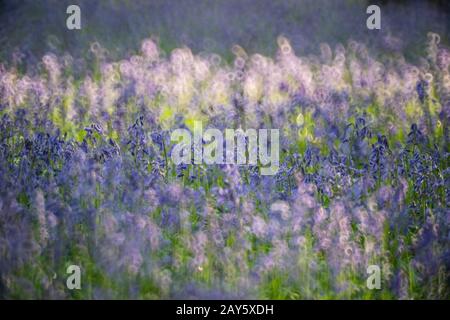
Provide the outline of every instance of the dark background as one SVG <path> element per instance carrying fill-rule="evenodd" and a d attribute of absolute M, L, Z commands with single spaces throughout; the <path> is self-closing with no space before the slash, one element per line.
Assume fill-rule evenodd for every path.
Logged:
<path fill-rule="evenodd" d="M 440 34 L 443 43 L 449 43 L 450 17 L 449 0 L 420 1 L 308 0 L 103 0 L 0 0 L 0 62 L 10 63 L 14 52 L 18 50 L 25 54 L 28 62 L 37 61 L 47 52 L 63 53 L 67 52 L 76 57 L 85 55 L 91 43 L 97 41 L 108 50 L 108 56 L 115 59 L 124 57 L 137 51 L 143 38 L 154 37 L 165 52 L 184 45 L 189 47 L 196 53 L 203 51 L 218 53 L 231 60 L 230 46 L 238 44 L 250 53 L 256 52 L 271 55 L 277 50 L 276 39 L 278 35 L 284 35 L 290 40 L 297 54 L 317 53 L 321 42 L 332 44 L 341 43 L 345 44 L 350 38 L 367 43 L 374 50 L 392 51 L 401 50 L 409 58 L 413 58 L 423 50 L 427 32 L 431 31 Z M 379 4 L 382 11 L 382 31 L 371 31 L 366 28 L 366 9 L 369 4 Z M 81 7 L 82 19 L 82 31 L 70 31 L 66 29 L 66 7 L 71 4 L 77 4 Z"/>

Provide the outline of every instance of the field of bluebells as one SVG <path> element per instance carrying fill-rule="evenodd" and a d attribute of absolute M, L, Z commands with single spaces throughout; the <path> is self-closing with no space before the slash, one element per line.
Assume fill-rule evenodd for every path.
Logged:
<path fill-rule="evenodd" d="M 86 66 L 69 55 L 48 53 L 27 73 L 16 66 L 0 66 L 0 299 L 171 299 L 175 298 L 202 299 L 252 298 L 269 299 L 450 299 L 450 155 L 449 132 L 450 102 L 450 50 L 437 33 L 429 33 L 422 44 L 423 56 L 412 64 L 401 54 L 374 55 L 363 43 L 351 40 L 332 46 L 322 42 L 316 55 L 297 55 L 286 37 L 274 39 L 278 45 L 275 55 L 250 54 L 238 45 L 233 46 L 231 62 L 214 53 L 193 53 L 187 46 L 164 52 L 155 39 L 145 39 L 138 53 L 115 61 L 99 43 L 90 44 L 90 72 L 79 72 Z M 275 176 L 261 176 L 258 166 L 234 165 L 173 165 L 170 133 L 177 128 L 192 129 L 193 122 L 200 119 L 206 128 L 271 128 L 280 130 L 280 169 Z M 81 290 L 66 289 L 66 268 L 74 264 L 82 267 Z M 382 277 L 380 290 L 369 290 L 366 285 L 368 265 L 379 265 Z"/>

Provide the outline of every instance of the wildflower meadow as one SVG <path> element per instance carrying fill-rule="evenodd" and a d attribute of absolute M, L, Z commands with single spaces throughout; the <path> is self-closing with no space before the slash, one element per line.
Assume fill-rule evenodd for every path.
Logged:
<path fill-rule="evenodd" d="M 187 45 L 169 46 L 170 33 L 153 36 L 150 29 L 133 52 L 124 41 L 120 52 L 111 53 L 100 41 L 90 40 L 78 53 L 50 50 L 38 55 L 28 55 L 27 49 L 1 53 L 0 66 L 0 298 L 11 299 L 450 299 L 450 155 L 449 132 L 450 102 L 450 49 L 447 36 L 429 30 L 416 39 L 413 55 L 402 46 L 378 50 L 349 34 L 335 43 L 321 42 L 307 53 L 297 49 L 288 35 L 279 34 L 269 39 L 274 50 L 266 54 L 244 47 L 252 38 L 230 46 L 227 53 L 194 49 Z M 278 130 L 264 146 L 276 168 L 269 174 L 260 173 L 266 164 L 257 156 L 250 164 L 251 151 L 261 151 L 262 144 L 250 148 L 250 137 L 243 137 L 243 161 L 196 162 L 193 156 L 182 162 L 173 161 L 177 143 L 171 135 L 176 130 L 194 134 L 196 123 L 225 135 L 226 130 Z M 78 266 L 81 277 L 75 290 L 68 289 L 69 266 Z M 380 272 L 376 288 L 368 286 L 372 269 Z M 204 136 L 197 141 L 202 151 L 212 142 Z M 222 152 L 233 160 L 238 143 Z M 183 146 L 186 153 L 195 155 L 195 144 Z M 361 28 L 365 30 L 366 13 L 362 11 Z M 82 19 L 81 32 L 90 25 Z"/>

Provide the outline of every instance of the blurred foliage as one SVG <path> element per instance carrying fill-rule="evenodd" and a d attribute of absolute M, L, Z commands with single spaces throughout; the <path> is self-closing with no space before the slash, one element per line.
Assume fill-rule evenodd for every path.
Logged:
<path fill-rule="evenodd" d="M 450 18 L 447 1 L 382 1 L 382 31 L 371 31 L 366 28 L 366 8 L 372 1 L 340 0 L 336 1 L 318 0 L 258 0 L 191 0 L 179 1 L 167 0 L 135 1 L 103 0 L 99 1 L 75 0 L 12 1 L 4 0 L 0 2 L 0 60 L 11 62 L 17 49 L 26 55 L 26 62 L 39 61 L 43 54 L 50 52 L 60 54 L 68 52 L 76 58 L 85 56 L 91 43 L 97 41 L 108 50 L 112 58 L 117 59 L 136 52 L 142 39 L 150 37 L 158 39 L 159 45 L 166 53 L 177 47 L 188 46 L 195 52 L 207 51 L 219 53 L 229 61 L 232 57 L 230 48 L 237 43 L 250 53 L 256 52 L 271 56 L 276 51 L 276 36 L 283 35 L 287 37 L 298 54 L 317 53 L 318 44 L 325 42 L 331 45 L 341 42 L 345 44 L 349 37 L 372 46 L 380 50 L 406 48 L 407 56 L 413 57 L 420 53 L 417 44 L 423 43 L 426 32 L 440 33 L 443 43 L 448 43 Z M 66 7 L 71 4 L 79 4 L 82 12 L 82 31 L 71 31 L 66 29 Z"/>

